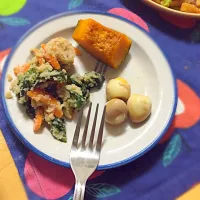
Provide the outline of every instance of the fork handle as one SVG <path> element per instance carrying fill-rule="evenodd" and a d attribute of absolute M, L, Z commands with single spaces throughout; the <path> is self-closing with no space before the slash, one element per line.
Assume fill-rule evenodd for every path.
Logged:
<path fill-rule="evenodd" d="M 85 187 L 86 181 L 84 181 L 76 180 L 75 189 L 74 193 L 73 200 L 83 200 L 84 198 L 85 191 Z"/>

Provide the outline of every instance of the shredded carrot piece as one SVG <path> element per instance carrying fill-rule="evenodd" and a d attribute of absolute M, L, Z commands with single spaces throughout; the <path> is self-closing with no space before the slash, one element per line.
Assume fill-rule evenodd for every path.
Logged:
<path fill-rule="evenodd" d="M 64 115 L 63 114 L 62 110 L 61 110 L 57 108 L 55 108 L 54 113 L 55 116 L 59 118 L 60 118 Z"/>
<path fill-rule="evenodd" d="M 29 70 L 30 66 L 30 64 L 24 64 L 23 68 L 23 72 L 25 72 Z"/>
<path fill-rule="evenodd" d="M 39 51 L 38 49 L 34 49 L 33 51 L 35 55 L 36 56 L 38 61 L 40 65 L 43 64 L 43 59 L 47 62 L 49 62 L 53 68 L 59 70 L 61 67 L 55 56 L 51 55 L 52 54 L 47 54 L 46 51 L 46 44 L 41 44 L 41 48 L 42 48 L 44 52 L 43 51 L 44 55 L 41 57 L 42 56 L 38 56 L 38 51 Z"/>
<path fill-rule="evenodd" d="M 42 57 L 37 56 L 37 59 L 39 63 L 39 65 L 42 65 L 44 62 Z"/>
<path fill-rule="evenodd" d="M 38 56 L 37 55 L 39 52 L 39 50 L 35 48 L 32 50 L 34 53 L 34 55 Z"/>
<path fill-rule="evenodd" d="M 44 62 L 42 57 L 38 55 L 39 51 L 39 50 L 35 48 L 34 50 L 33 48 L 33 51 L 39 63 L 39 65 L 42 65 Z"/>
<path fill-rule="evenodd" d="M 74 47 L 75 52 L 77 56 L 80 56 L 81 54 L 81 52 L 78 48 Z"/>
<path fill-rule="evenodd" d="M 42 123 L 44 119 L 44 109 L 42 107 L 38 107 L 37 109 L 36 107 L 36 111 L 35 115 L 36 113 L 34 120 L 34 127 L 33 128 L 34 132 L 37 132 L 41 127 Z"/>
<path fill-rule="evenodd" d="M 57 57 L 55 57 L 51 55 L 50 56 L 50 64 L 56 69 L 60 69 L 61 68 L 59 63 L 56 58 Z"/>
<path fill-rule="evenodd" d="M 46 44 L 41 44 L 41 46 L 44 51 L 45 53 L 46 51 Z"/>
<path fill-rule="evenodd" d="M 30 67 L 30 64 L 25 64 L 22 66 L 16 66 L 13 71 L 15 72 L 13 73 L 17 76 L 20 74 L 22 74 L 28 71 Z"/>
<path fill-rule="evenodd" d="M 60 102 L 55 98 L 45 91 L 41 89 L 37 88 L 31 91 L 28 91 L 27 94 L 30 98 L 38 102 L 38 101 L 43 103 L 44 105 L 48 106 L 52 106 L 54 107 L 53 112 L 56 117 L 61 118 L 63 115 L 62 109 L 60 109 Z"/>
<path fill-rule="evenodd" d="M 49 54 L 47 55 L 45 55 L 44 58 L 46 61 L 50 63 L 53 68 L 59 70 L 61 67 L 55 56 L 53 56 Z"/>
<path fill-rule="evenodd" d="M 19 66 L 14 67 L 14 69 L 13 70 L 15 75 L 17 76 L 19 74 L 21 66 L 17 65 Z"/>

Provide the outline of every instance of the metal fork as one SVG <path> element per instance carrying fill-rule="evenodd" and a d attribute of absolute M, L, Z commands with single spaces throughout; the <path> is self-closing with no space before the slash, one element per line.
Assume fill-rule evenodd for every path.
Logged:
<path fill-rule="evenodd" d="M 92 103 L 90 103 L 85 125 L 82 140 L 79 148 L 78 142 L 81 125 L 82 118 L 83 114 L 83 108 L 81 109 L 77 125 L 75 131 L 71 149 L 70 156 L 70 161 L 71 167 L 75 176 L 76 181 L 74 194 L 73 199 L 74 200 L 83 200 L 84 198 L 85 188 L 86 182 L 90 175 L 94 172 L 97 167 L 98 163 L 99 163 L 103 132 L 104 128 L 105 114 L 105 106 L 104 108 L 101 120 L 98 136 L 97 141 L 93 144 L 95 133 L 96 124 L 99 106 L 99 104 L 97 104 L 93 123 L 89 141 L 89 144 L 86 148 L 86 141 L 88 129 L 88 125 L 89 125 Z"/>

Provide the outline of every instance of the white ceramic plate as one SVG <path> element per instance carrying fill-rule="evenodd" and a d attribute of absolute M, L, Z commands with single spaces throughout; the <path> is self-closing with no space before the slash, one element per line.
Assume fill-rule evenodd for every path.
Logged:
<path fill-rule="evenodd" d="M 79 19 L 92 18 L 105 25 L 115 30 L 122 31 L 132 39 L 133 43 L 129 54 L 122 65 L 119 69 L 106 68 L 104 64 L 99 63 L 90 55 L 81 48 L 82 56 L 76 57 L 75 62 L 75 66 L 78 72 L 83 73 L 86 71 L 94 70 L 95 66 L 101 66 L 106 70 L 105 75 L 106 80 L 101 90 L 92 93 L 91 100 L 94 104 L 100 103 L 101 112 L 106 102 L 105 93 L 106 84 L 109 79 L 120 76 L 128 80 L 132 88 L 132 93 L 138 93 L 148 95 L 152 101 L 152 113 L 149 119 L 144 123 L 136 127 L 129 121 L 118 127 L 105 126 L 103 146 L 99 165 L 97 169 L 105 169 L 119 166 L 127 163 L 139 157 L 152 148 L 158 141 L 167 129 L 175 113 L 177 98 L 175 82 L 168 62 L 161 50 L 145 31 L 125 19 L 109 14 L 93 12 L 75 13 L 62 14 L 50 18 L 37 25 L 24 35 L 12 51 L 6 63 L 2 77 L 2 95 L 3 105 L 8 121 L 17 137 L 31 150 L 51 161 L 70 168 L 69 159 L 69 154 L 74 131 L 76 124 L 76 119 L 72 122 L 66 122 L 68 142 L 62 143 L 54 139 L 48 130 L 44 129 L 42 134 L 34 134 L 33 129 L 33 121 L 25 116 L 22 108 L 18 104 L 15 97 L 11 100 L 6 100 L 4 94 L 9 88 L 10 83 L 6 81 L 6 74 L 13 74 L 13 69 L 16 65 L 25 63 L 30 56 L 29 50 L 52 38 L 59 36 L 67 38 L 73 45 L 77 46 L 77 44 L 72 38 L 73 31 Z"/>

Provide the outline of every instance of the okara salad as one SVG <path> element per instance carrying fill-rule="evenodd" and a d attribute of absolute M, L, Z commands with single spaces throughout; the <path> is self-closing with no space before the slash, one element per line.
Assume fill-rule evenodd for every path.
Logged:
<path fill-rule="evenodd" d="M 70 74 L 68 69 L 72 68 L 75 56 L 75 48 L 65 38 L 59 37 L 51 40 L 47 44 L 42 44 L 39 49 L 31 49 L 31 53 L 33 56 L 27 63 L 22 66 L 17 66 L 14 68 L 14 72 L 16 79 L 11 82 L 10 90 L 14 93 L 17 98 L 18 103 L 23 105 L 28 115 L 34 120 L 34 124 L 33 128 L 34 132 L 38 132 L 40 129 L 43 123 L 47 124 L 53 137 L 58 140 L 63 142 L 67 142 L 65 122 L 64 117 L 72 120 L 74 112 L 79 110 L 84 105 L 88 102 L 90 95 L 90 90 L 93 88 L 99 88 L 103 85 L 104 77 L 100 74 L 93 71 L 86 73 L 82 76 L 78 74 Z"/>

